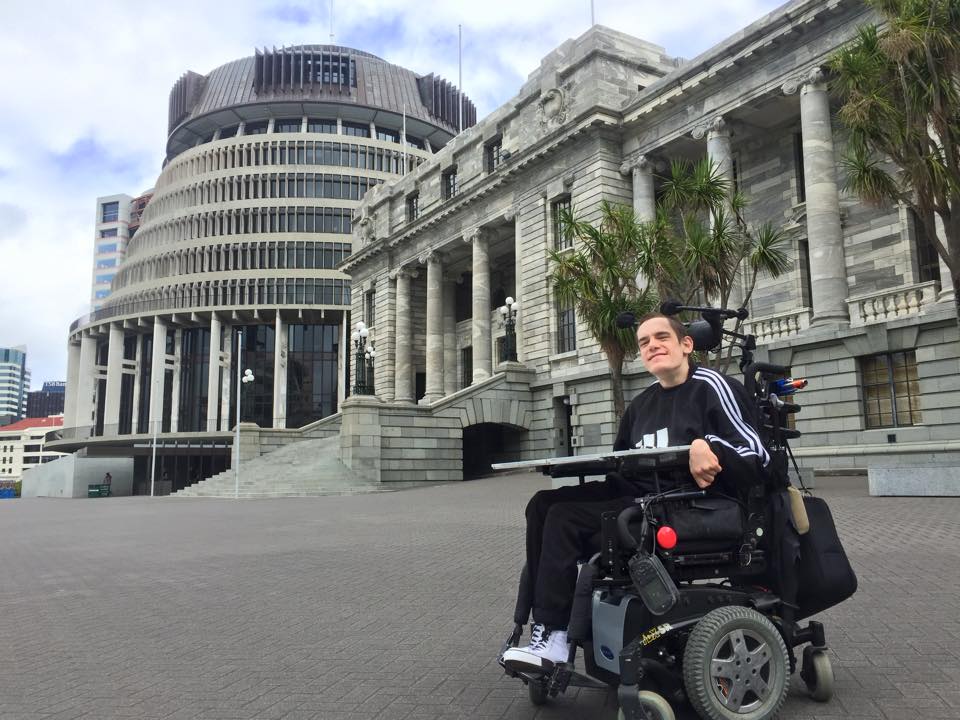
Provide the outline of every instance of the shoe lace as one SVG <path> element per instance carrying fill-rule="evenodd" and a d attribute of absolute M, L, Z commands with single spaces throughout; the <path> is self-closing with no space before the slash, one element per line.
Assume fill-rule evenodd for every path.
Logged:
<path fill-rule="evenodd" d="M 542 650 L 547 646 L 551 631 L 540 624 L 535 624 L 531 633 L 530 648 L 536 650 Z"/>

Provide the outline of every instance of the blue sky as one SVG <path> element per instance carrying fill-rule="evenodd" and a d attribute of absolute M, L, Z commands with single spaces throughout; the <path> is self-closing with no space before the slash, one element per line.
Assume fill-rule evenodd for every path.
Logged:
<path fill-rule="evenodd" d="M 0 67 L 24 69 L 5 73 L 0 110 L 0 284 L 0 346 L 26 344 L 35 386 L 65 377 L 68 324 L 89 310 L 96 197 L 115 193 L 137 194 L 151 187 L 160 168 L 165 145 L 167 101 L 171 85 L 187 70 L 205 73 L 224 62 L 251 54 L 256 47 L 329 42 L 330 0 L 269 2 L 253 0 L 203 2 L 180 0 L 138 4 L 114 0 L 80 3 L 67 0 L 37 0 L 27 3 L 0 2 Z M 477 106 L 480 118 L 510 99 L 545 55 L 565 40 L 582 34 L 590 24 L 590 0 L 487 0 L 481 3 L 453 0 L 428 6 L 396 0 L 356 0 L 334 4 L 334 42 L 370 52 L 421 74 L 435 72 L 457 83 L 457 25 L 463 25 L 463 88 Z M 660 0 L 594 0 L 597 22 L 663 46 L 668 55 L 692 58 L 782 4 L 766 0 Z"/>

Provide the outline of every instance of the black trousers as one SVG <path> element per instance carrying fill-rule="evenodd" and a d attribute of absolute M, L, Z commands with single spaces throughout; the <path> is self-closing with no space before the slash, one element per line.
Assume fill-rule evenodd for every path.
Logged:
<path fill-rule="evenodd" d="M 533 621 L 557 628 L 566 628 L 569 621 L 576 581 L 578 559 L 587 559 L 600 549 L 599 536 L 602 514 L 609 511 L 619 511 L 635 503 L 635 498 L 647 492 L 619 476 L 611 475 L 605 481 L 536 492 L 526 507 L 527 528 L 526 533 L 527 568 L 533 587 Z"/>

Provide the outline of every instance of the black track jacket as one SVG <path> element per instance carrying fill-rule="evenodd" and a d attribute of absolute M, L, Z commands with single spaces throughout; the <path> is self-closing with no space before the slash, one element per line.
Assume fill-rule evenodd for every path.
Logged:
<path fill-rule="evenodd" d="M 718 489 L 734 494 L 744 484 L 736 478 L 753 478 L 770 460 L 757 432 L 757 412 L 743 385 L 738 381 L 711 369 L 692 365 L 685 383 L 666 389 L 656 382 L 634 398 L 622 418 L 613 449 L 617 451 L 645 447 L 660 447 L 686 445 L 699 438 L 705 439 L 717 456 L 722 469 L 717 478 Z"/>

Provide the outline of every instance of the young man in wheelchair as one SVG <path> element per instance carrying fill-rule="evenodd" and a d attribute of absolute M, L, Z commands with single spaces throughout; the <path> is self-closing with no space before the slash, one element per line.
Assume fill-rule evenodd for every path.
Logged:
<path fill-rule="evenodd" d="M 758 432 L 757 409 L 741 383 L 713 370 L 695 365 L 689 360 L 695 344 L 682 323 L 666 315 L 652 312 L 639 320 L 637 331 L 640 357 L 645 367 L 657 380 L 632 400 L 621 421 L 613 450 L 690 445 L 688 469 L 654 477 L 649 473 L 611 473 L 604 481 L 538 492 L 527 505 L 526 569 L 532 590 L 533 625 L 527 646 L 507 648 L 501 659 L 507 668 L 523 672 L 545 672 L 568 659 L 570 649 L 566 634 L 577 580 L 577 562 L 599 551 L 601 515 L 634 506 L 639 497 L 688 485 L 735 496 L 754 483 L 770 459 Z"/>

